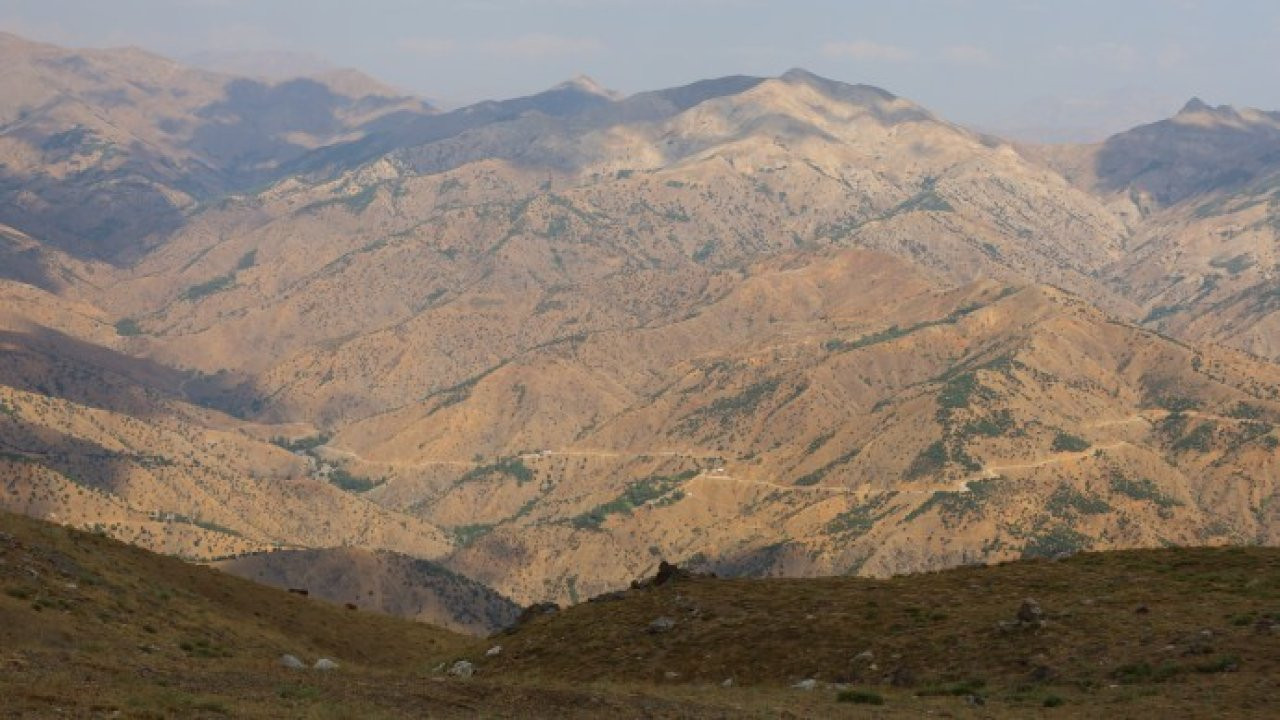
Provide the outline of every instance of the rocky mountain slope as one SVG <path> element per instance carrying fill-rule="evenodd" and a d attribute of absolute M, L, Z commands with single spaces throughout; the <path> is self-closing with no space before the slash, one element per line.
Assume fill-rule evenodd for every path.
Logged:
<path fill-rule="evenodd" d="M 427 113 L 431 109 L 409 98 L 386 94 L 386 88 L 339 74 L 272 84 L 197 70 L 133 48 L 113 50 L 69 50 L 0 33 L 0 61 L 6 69 L 0 90 L 0 220 L 79 257 L 128 262 L 163 241 L 164 236 L 184 224 L 186 214 L 204 202 L 280 178 L 283 165 L 322 145 L 359 136 L 362 124 Z"/>
<path fill-rule="evenodd" d="M 487 634 L 511 626 L 519 615 L 520 607 L 484 586 L 457 575 L 434 563 L 387 551 L 371 552 L 354 548 L 285 550 L 244 555 L 215 564 L 223 571 L 278 588 L 306 590 L 311 596 L 399 617 L 408 618 L 468 634 Z"/>
<path fill-rule="evenodd" d="M 520 602 L 577 600 L 623 585 L 667 556 L 726 574 L 886 574 L 1078 550 L 1172 544 L 1275 543 L 1280 379 L 1272 314 L 1271 114 L 1192 104 L 1176 117 L 1087 148 L 1023 148 L 958 127 L 887 91 L 791 71 L 775 78 L 727 77 L 621 99 L 582 78 L 539 94 L 440 113 L 351 79 L 263 83 L 200 72 L 132 51 L 66 51 L 6 37 L 0 45 L 15 67 L 0 152 L 10 190 L 0 194 L 6 364 L 0 370 L 7 507 L 109 532 L 145 546 L 204 559 L 268 550 L 349 546 L 437 561 Z M 93 196 L 129 218 L 101 235 L 57 207 L 93 208 Z M 77 127 L 114 139 L 116 150 L 43 145 Z M 164 197 L 154 208 L 115 201 L 130 185 L 130 198 Z"/>

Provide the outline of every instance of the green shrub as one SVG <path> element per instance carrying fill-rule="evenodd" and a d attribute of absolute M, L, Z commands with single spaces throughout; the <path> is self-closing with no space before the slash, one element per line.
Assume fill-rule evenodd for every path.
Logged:
<path fill-rule="evenodd" d="M 885 701 L 883 697 L 875 692 L 859 690 L 846 690 L 838 692 L 837 701 L 856 704 L 875 705 L 884 705 Z"/>
<path fill-rule="evenodd" d="M 1088 449 L 1091 445 L 1087 440 L 1059 430 L 1052 443 L 1051 449 L 1056 452 L 1081 452 Z"/>
<path fill-rule="evenodd" d="M 115 330 L 119 336 L 128 337 L 137 336 L 143 334 L 143 330 L 137 321 L 131 318 L 125 318 L 115 322 Z"/>
<path fill-rule="evenodd" d="M 233 286 L 235 281 L 234 274 L 227 274 L 215 278 L 208 281 L 191 287 L 184 291 L 180 297 L 183 300 L 192 301 L 221 292 Z"/>

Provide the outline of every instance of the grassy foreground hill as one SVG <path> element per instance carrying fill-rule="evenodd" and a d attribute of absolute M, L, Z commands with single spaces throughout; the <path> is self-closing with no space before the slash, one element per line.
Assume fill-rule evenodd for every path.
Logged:
<path fill-rule="evenodd" d="M 808 717 L 1082 717 L 1267 717 L 1274 713 L 1275 674 L 1280 667 L 1280 550 L 1258 548 L 1180 549 L 1083 554 L 1061 561 L 1031 561 L 880 580 L 850 578 L 742 580 L 684 579 L 622 593 L 534 620 L 513 632 L 478 641 L 423 624 L 361 612 L 282 592 L 93 535 L 5 513 L 0 524 L 0 711 L 4 717 Z M 280 654 L 339 662 L 331 672 L 280 667 Z M 462 657 L 475 664 L 474 678 L 449 678 L 438 669 Z"/>

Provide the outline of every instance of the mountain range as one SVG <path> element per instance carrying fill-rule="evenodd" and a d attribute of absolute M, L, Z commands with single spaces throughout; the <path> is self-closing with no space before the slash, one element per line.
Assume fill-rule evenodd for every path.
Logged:
<path fill-rule="evenodd" d="M 536 94 L 443 112 L 349 70 L 290 80 L 247 79 L 194 69 L 136 50 L 70 50 L 0 35 L 0 396 L 0 505 L 288 585 L 304 567 L 331 565 L 358 579 L 333 592 L 353 596 L 428 559 L 520 603 L 582 601 L 650 573 L 662 557 L 725 575 L 887 575 L 1083 549 L 1278 542 L 1280 293 L 1276 291 L 1280 114 L 1191 102 L 1175 116 L 1090 145 L 1027 146 L 963 128 L 887 91 L 792 70 L 774 78 L 725 77 L 623 98 L 582 77 Z M 437 600 L 388 596 L 386 608 L 416 616 Z"/>

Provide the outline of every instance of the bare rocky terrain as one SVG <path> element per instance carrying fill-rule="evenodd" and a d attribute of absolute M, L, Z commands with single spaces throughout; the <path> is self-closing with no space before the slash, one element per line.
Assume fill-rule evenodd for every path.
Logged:
<path fill-rule="evenodd" d="M 74 51 L 0 36 L 0 141 L 0 505 L 285 584 L 297 578 L 266 551 L 321 552 L 347 575 L 393 578 L 421 559 L 480 582 L 518 603 L 581 601 L 650 573 L 662 557 L 729 576 L 880 575 L 1088 550 L 1179 545 L 1275 544 L 1280 376 L 1274 211 L 1280 128 L 1273 113 L 1192 103 L 1176 116 L 1090 146 L 1026 147 L 970 131 L 879 88 L 835 82 L 798 69 L 773 78 L 728 77 L 622 98 L 580 78 L 535 95 L 442 112 L 350 72 L 289 81 L 248 80 L 197 70 L 134 50 Z M 435 602 L 388 593 L 381 608 L 417 617 Z M 372 581 L 335 584 L 334 598 L 374 590 Z"/>

